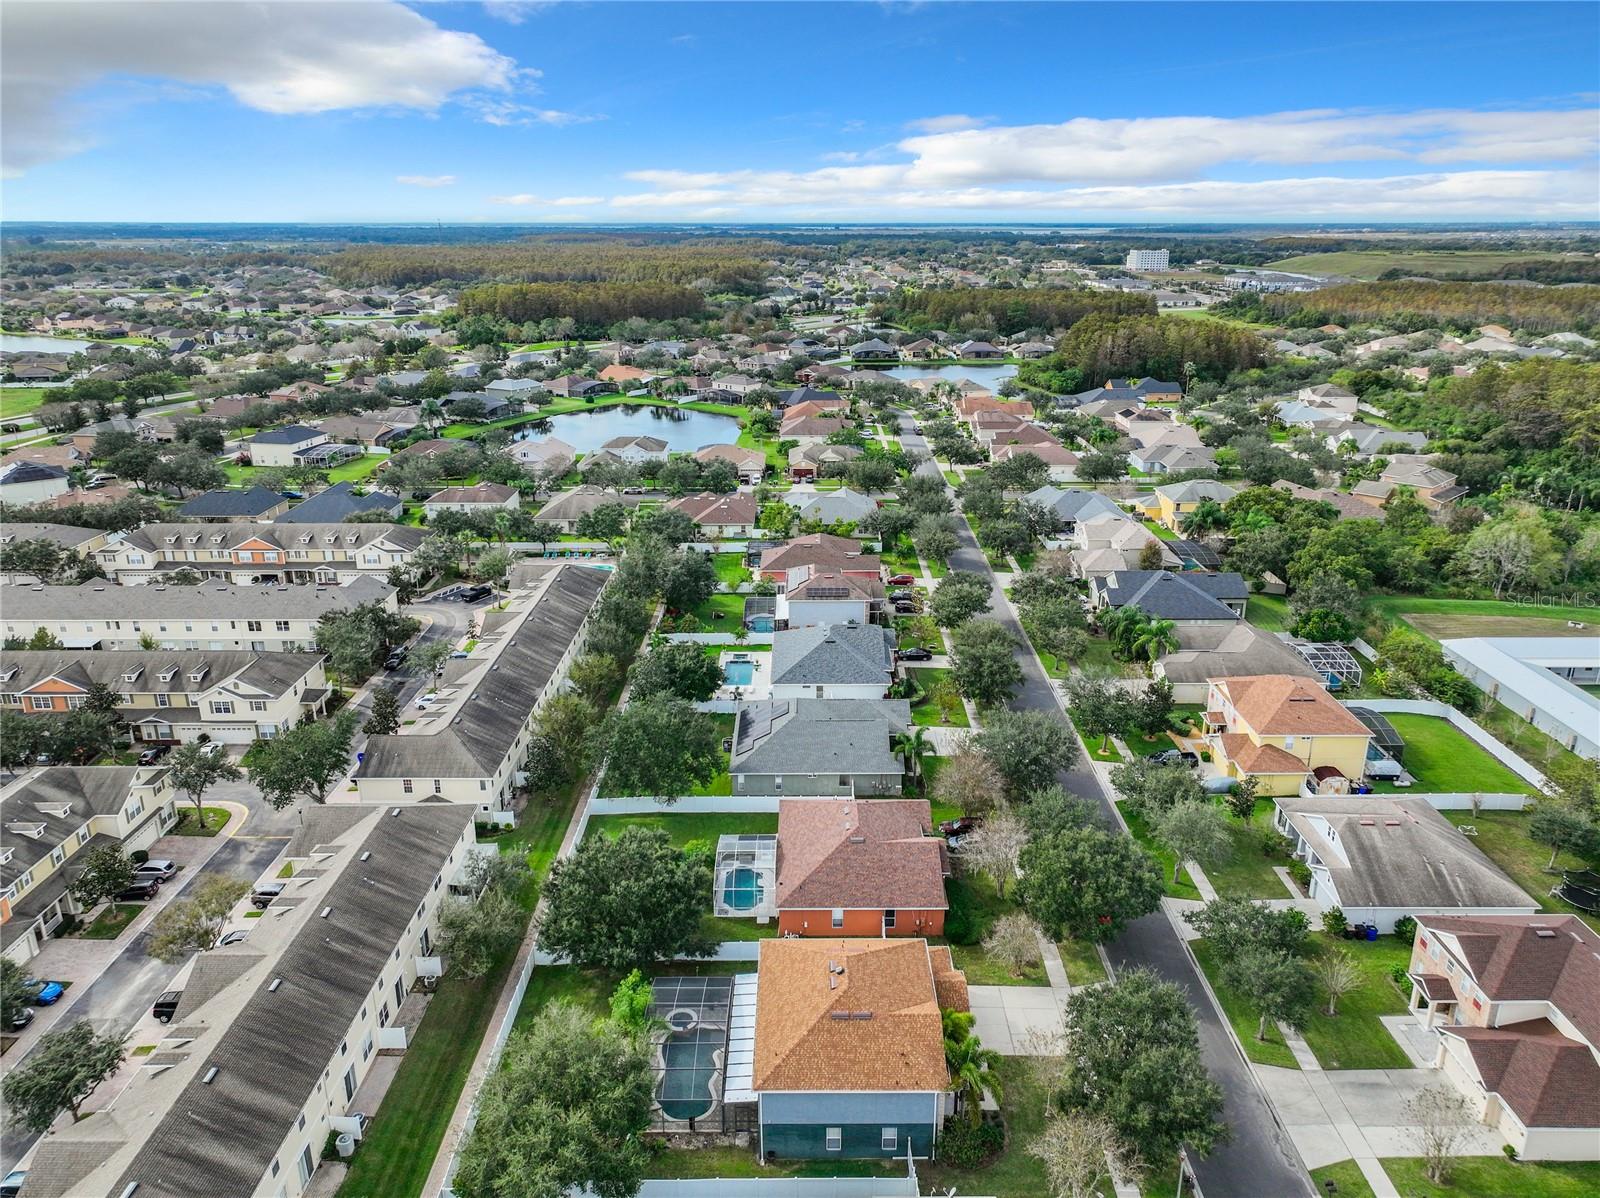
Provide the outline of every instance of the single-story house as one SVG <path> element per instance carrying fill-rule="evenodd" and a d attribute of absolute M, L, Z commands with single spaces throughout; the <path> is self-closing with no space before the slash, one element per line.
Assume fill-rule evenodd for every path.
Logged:
<path fill-rule="evenodd" d="M 740 484 L 755 486 L 759 484 L 764 476 L 767 464 L 765 455 L 762 451 L 729 444 L 706 445 L 695 452 L 694 457 L 705 466 L 718 461 L 725 461 L 734 466 Z"/>
<path fill-rule="evenodd" d="M 864 455 L 864 450 L 856 446 L 828 444 L 825 440 L 791 448 L 788 453 L 789 473 L 793 481 L 811 481 L 822 475 L 826 468 L 832 466 L 843 466 Z"/>
<path fill-rule="evenodd" d="M 1172 684 L 1175 702 L 1187 704 L 1205 703 L 1212 679 L 1271 674 L 1293 676 L 1320 683 L 1320 675 L 1281 639 L 1244 621 L 1208 624 L 1183 623 L 1175 629 L 1180 648 L 1159 658 L 1152 666 L 1153 677 L 1166 679 Z"/>
<path fill-rule="evenodd" d="M 1180 624 L 1229 624 L 1243 619 L 1250 589 L 1242 576 L 1234 572 L 1187 571 L 1180 574 L 1164 570 L 1118 570 L 1089 582 L 1091 607 L 1116 609 L 1135 605 L 1153 619 L 1168 619 Z"/>
<path fill-rule="evenodd" d="M 1529 915 L 1539 910 L 1538 902 L 1523 891 L 1426 800 L 1393 796 L 1327 796 L 1278 798 L 1273 825 L 1293 842 L 1293 855 L 1311 867 L 1310 895 L 1324 911 L 1340 906 L 1349 922 L 1375 924 L 1381 933 L 1392 932 L 1398 918 L 1427 915 Z"/>
<path fill-rule="evenodd" d="M 836 700 L 809 698 L 741 703 L 736 716 L 730 771 L 734 795 L 829 796 L 900 795 L 904 765 L 890 747 L 891 739 L 911 724 L 907 700 Z"/>
<path fill-rule="evenodd" d="M 878 502 L 867 495 L 849 488 L 842 488 L 836 491 L 818 492 L 785 492 L 782 499 L 795 509 L 802 521 L 818 521 L 825 524 L 844 523 L 857 524 L 878 509 Z"/>
<path fill-rule="evenodd" d="M 587 513 L 607 504 L 620 504 L 631 508 L 638 506 L 641 497 L 620 494 L 590 485 L 582 485 L 557 495 L 537 513 L 540 521 L 554 524 L 564 533 L 574 533 L 578 521 Z"/>
<path fill-rule="evenodd" d="M 67 470 L 61 466 L 29 461 L 19 461 L 0 469 L 0 502 L 21 506 L 50 500 L 71 490 L 73 485 Z"/>
<path fill-rule="evenodd" d="M 506 452 L 516 461 L 526 466 L 540 468 L 552 468 L 559 463 L 566 463 L 568 467 L 577 459 L 577 450 L 568 443 L 556 437 L 547 437 L 537 440 L 515 440 L 507 445 Z"/>
<path fill-rule="evenodd" d="M 770 695 L 774 699 L 882 699 L 896 677 L 896 634 L 892 629 L 880 624 L 845 623 L 831 625 L 817 624 L 785 629 L 773 634 Z"/>
<path fill-rule="evenodd" d="M 703 532 L 714 538 L 740 538 L 754 535 L 759 517 L 759 508 L 752 493 L 717 494 L 702 493 L 671 500 L 664 506 L 687 514 Z"/>
<path fill-rule="evenodd" d="M 177 510 L 176 515 L 181 521 L 227 522 L 261 522 L 273 520 L 289 511 L 289 500 L 280 493 L 256 484 L 245 491 L 222 489 L 205 492 L 189 500 Z"/>
<path fill-rule="evenodd" d="M 424 505 L 424 511 L 430 519 L 445 511 L 472 512 L 513 511 L 520 506 L 521 494 L 515 488 L 507 485 L 485 482 L 470 486 L 456 486 L 444 488 L 429 496 Z"/>
<path fill-rule="evenodd" d="M 763 550 L 757 566 L 758 577 L 784 584 L 796 569 L 834 571 L 869 580 L 880 580 L 882 576 L 881 559 L 875 555 L 864 554 L 860 540 L 825 533 L 815 533 L 796 537 L 783 544 Z"/>
<path fill-rule="evenodd" d="M 356 494 L 354 482 L 345 481 L 330 486 L 298 504 L 276 519 L 278 524 L 325 523 L 340 523 L 352 516 L 375 512 L 382 512 L 387 519 L 399 520 L 403 510 L 403 503 L 399 496 L 384 491 L 371 491 L 366 494 Z"/>
<path fill-rule="evenodd" d="M 1046 485 L 1023 496 L 1025 502 L 1047 509 L 1056 515 L 1062 523 L 1064 534 L 1070 535 L 1078 522 L 1091 520 L 1097 517 L 1107 517 L 1132 522 L 1132 517 L 1114 501 L 1097 491 L 1073 488 L 1061 488 Z"/>

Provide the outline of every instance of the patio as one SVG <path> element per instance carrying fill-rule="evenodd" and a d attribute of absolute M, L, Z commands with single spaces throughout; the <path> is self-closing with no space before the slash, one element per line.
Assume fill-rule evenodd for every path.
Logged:
<path fill-rule="evenodd" d="M 720 654 L 718 660 L 725 683 L 716 693 L 715 699 L 726 701 L 758 701 L 768 699 L 771 689 L 771 654 L 734 649 Z"/>

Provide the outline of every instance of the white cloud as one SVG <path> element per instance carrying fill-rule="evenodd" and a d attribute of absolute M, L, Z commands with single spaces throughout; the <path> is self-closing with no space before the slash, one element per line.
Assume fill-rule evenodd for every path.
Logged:
<path fill-rule="evenodd" d="M 490 203 L 505 205 L 527 207 L 585 207 L 605 203 L 605 197 L 580 195 L 546 198 L 530 193 L 521 193 L 512 195 L 493 196 L 487 197 Z"/>
<path fill-rule="evenodd" d="M 466 98 L 466 102 L 478 115 L 480 120 L 488 124 L 501 127 L 518 127 L 539 124 L 559 126 L 587 123 L 607 119 L 601 114 L 580 114 L 556 109 L 542 108 L 506 98 L 481 94 Z"/>
<path fill-rule="evenodd" d="M 541 10 L 552 6 L 547 0 L 484 0 L 483 6 L 486 13 L 490 16 L 511 25 L 520 25 L 530 17 Z"/>
<path fill-rule="evenodd" d="M 422 175 L 401 175 L 395 177 L 395 181 L 400 184 L 426 188 L 437 188 L 453 185 L 457 180 L 457 176 L 451 175 L 426 176 Z"/>
<path fill-rule="evenodd" d="M 1589 108 L 1537 111 L 1435 110 L 1388 114 L 1309 111 L 1241 118 L 1175 117 L 1108 120 L 1081 118 L 1051 125 L 960 128 L 976 118 L 948 116 L 917 122 L 920 127 L 946 130 L 907 137 L 886 153 L 842 151 L 821 155 L 831 165 L 812 170 L 636 170 L 624 176 L 651 189 L 612 198 L 615 208 L 681 214 L 711 205 L 782 214 L 871 215 L 878 212 L 956 211 L 1276 217 L 1592 217 L 1600 183 L 1596 173 L 1597 121 Z M 1304 178 L 1280 169 L 1302 165 L 1317 167 Z M 1262 167 L 1278 167 L 1277 177 L 1258 179 Z M 1387 169 L 1371 178 L 1375 163 Z"/>
<path fill-rule="evenodd" d="M 936 134 L 968 130 L 978 128 L 985 123 L 983 119 L 963 114 L 949 114 L 908 121 L 905 128 L 923 133 Z"/>
<path fill-rule="evenodd" d="M 93 142 L 70 107 L 77 92 L 107 77 L 151 77 L 206 88 L 224 88 L 240 103 L 268 113 L 294 115 L 353 109 L 403 108 L 431 112 L 467 89 L 507 90 L 518 81 L 516 64 L 472 34 L 442 29 L 426 17 L 392 0 L 342 1 L 295 5 L 217 2 L 137 4 L 87 0 L 81 3 L 12 3 L 0 7 L 0 48 L 5 166 L 8 174 L 76 153 Z"/>

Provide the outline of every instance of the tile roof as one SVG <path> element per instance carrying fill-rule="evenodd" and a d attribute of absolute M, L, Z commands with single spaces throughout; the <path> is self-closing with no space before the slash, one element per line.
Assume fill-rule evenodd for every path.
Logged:
<path fill-rule="evenodd" d="M 921 939 L 769 939 L 761 941 L 754 1051 L 753 1088 L 758 1091 L 942 1091 L 950 1085 L 930 947 Z"/>
<path fill-rule="evenodd" d="M 1220 682 L 1240 719 L 1259 735 L 1367 735 L 1366 727 L 1322 687 L 1303 678 L 1286 675 L 1258 675 L 1229 678 Z"/>
<path fill-rule="evenodd" d="M 864 554 L 860 541 L 824 533 L 816 533 L 794 538 L 784 544 L 764 551 L 759 566 L 761 573 L 777 572 L 808 565 L 859 572 L 876 572 L 881 570 L 881 560 L 876 556 Z"/>
<path fill-rule="evenodd" d="M 697 524 L 719 526 L 737 526 L 754 525 L 759 517 L 758 506 L 753 494 L 745 493 L 722 494 L 702 493 L 671 500 L 666 504 L 667 508 L 683 512 Z"/>
<path fill-rule="evenodd" d="M 821 908 L 929 910 L 947 908 L 943 879 L 948 867 L 944 841 L 933 837 L 929 805 L 926 800 L 787 799 L 779 803 L 777 905 L 780 910 Z"/>

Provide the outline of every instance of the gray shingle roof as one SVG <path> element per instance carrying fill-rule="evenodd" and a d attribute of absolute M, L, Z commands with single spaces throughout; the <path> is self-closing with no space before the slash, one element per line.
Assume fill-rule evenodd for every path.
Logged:
<path fill-rule="evenodd" d="M 1222 601 L 1228 598 L 1242 603 L 1249 597 L 1248 585 L 1240 574 L 1229 572 L 1213 574 L 1200 572 L 1177 574 L 1166 571 L 1119 570 L 1105 578 L 1103 589 L 1109 605 L 1115 608 L 1137 606 L 1151 617 L 1176 620 L 1235 620 L 1243 618 Z"/>
<path fill-rule="evenodd" d="M 8 652 L 0 660 L 0 693 L 18 693 L 54 676 L 85 688 L 97 682 L 124 693 L 157 693 L 185 696 L 203 691 L 237 675 L 238 682 L 275 697 L 284 693 L 319 663 L 320 653 L 259 652 L 247 650 L 192 650 L 112 651 L 70 650 L 31 650 Z M 158 715 L 169 709 L 152 707 L 147 714 Z M 138 675 L 133 682 L 124 681 L 127 674 Z M 196 673 L 203 675 L 197 682 L 190 677 Z M 3 676 L 13 668 L 15 676 Z"/>
<path fill-rule="evenodd" d="M 6 588 L 4 618 L 17 621 L 84 620 L 115 618 L 134 620 L 150 619 L 221 618 L 232 620 L 249 618 L 316 619 L 326 612 L 347 610 L 367 601 L 383 600 L 393 595 L 395 590 L 379 579 L 361 576 L 346 586 L 245 586 L 210 581 L 196 586 L 119 586 L 101 581 L 74 586 L 15 586 Z"/>
<path fill-rule="evenodd" d="M 1024 496 L 1025 501 L 1047 508 L 1063 520 L 1072 522 L 1085 521 L 1101 516 L 1130 519 L 1127 513 L 1113 501 L 1096 491 L 1077 488 L 1059 488 L 1046 485 Z"/>
<path fill-rule="evenodd" d="M 801 699 L 742 704 L 737 714 L 731 772 L 735 774 L 789 774 L 826 773 L 887 774 L 900 772 L 902 763 L 888 748 L 891 734 L 902 731 L 911 723 L 907 700 L 843 700 Z"/>
<path fill-rule="evenodd" d="M 776 632 L 773 638 L 772 683 L 811 685 L 824 684 L 880 684 L 886 687 L 893 671 L 895 635 L 892 630 L 879 625 L 850 623 L 827 626 L 813 626 Z"/>
<path fill-rule="evenodd" d="M 194 497 L 178 509 L 178 516 L 186 518 L 221 517 L 240 517 L 260 515 L 288 502 L 284 496 L 263 486 L 254 486 L 245 491 L 227 490 L 213 490 Z"/>
<path fill-rule="evenodd" d="M 283 427 L 265 430 L 250 438 L 248 444 L 268 444 L 293 445 L 327 436 L 322 430 L 303 425 L 289 425 Z"/>
<path fill-rule="evenodd" d="M 349 515 L 381 510 L 398 516 L 401 509 L 401 500 L 392 494 L 377 492 L 361 495 L 355 495 L 352 482 L 342 482 L 329 487 L 292 508 L 289 512 L 276 520 L 277 524 L 342 523 Z"/>

